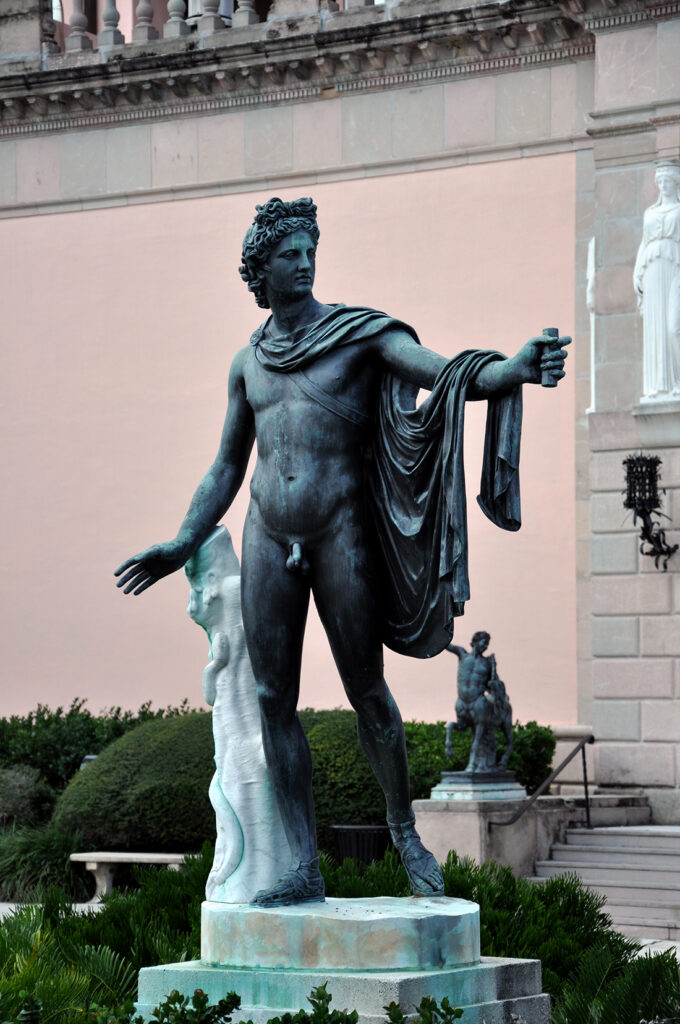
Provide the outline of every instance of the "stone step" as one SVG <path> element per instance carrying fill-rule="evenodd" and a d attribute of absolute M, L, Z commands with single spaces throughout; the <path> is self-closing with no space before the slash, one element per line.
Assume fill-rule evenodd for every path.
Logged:
<path fill-rule="evenodd" d="M 617 920 L 624 920 L 632 922 L 662 922 L 666 924 L 674 923 L 680 927 L 680 900 L 675 904 L 662 901 L 631 899 L 617 899 L 609 898 L 606 905 L 606 912 Z"/>
<path fill-rule="evenodd" d="M 637 862 L 636 850 L 632 847 L 620 845 L 582 844 L 573 842 L 564 844 L 555 843 L 551 850 L 551 859 L 576 865 L 593 863 L 628 864 Z M 655 867 L 670 871 L 680 871 L 680 848 L 650 848 L 638 855 L 643 858 L 645 866 L 651 868 Z"/>
<path fill-rule="evenodd" d="M 622 847 L 644 850 L 651 848 L 656 850 L 669 849 L 676 851 L 680 848 L 680 826 L 662 826 L 636 825 L 634 826 L 621 826 L 599 827 L 591 829 L 568 829 L 565 836 L 567 844 L 604 846 L 610 845 L 618 849 Z"/>
<path fill-rule="evenodd" d="M 617 931 L 630 938 L 666 939 L 677 943 L 680 939 L 680 922 L 648 921 L 635 920 L 612 916 L 613 923 Z"/>
<path fill-rule="evenodd" d="M 535 872 L 538 877 L 549 877 L 571 873 L 577 874 L 583 882 L 590 884 L 594 883 L 617 884 L 639 883 L 645 886 L 659 886 L 665 889 L 676 889 L 680 894 L 680 873 L 656 867 L 650 867 L 629 861 L 621 864 L 616 864 L 600 861 L 576 864 L 555 859 L 555 860 L 536 862 Z"/>
<path fill-rule="evenodd" d="M 673 908 L 680 908 L 680 887 L 675 886 L 667 887 L 629 882 L 621 882 L 610 877 L 596 882 L 589 881 L 582 877 L 581 872 L 574 872 L 571 865 L 569 871 L 557 871 L 550 875 L 535 876 L 527 879 L 535 883 L 542 883 L 553 877 L 566 873 L 577 874 L 586 885 L 603 895 L 612 903 L 619 903 L 624 900 L 638 900 L 662 902 Z"/>

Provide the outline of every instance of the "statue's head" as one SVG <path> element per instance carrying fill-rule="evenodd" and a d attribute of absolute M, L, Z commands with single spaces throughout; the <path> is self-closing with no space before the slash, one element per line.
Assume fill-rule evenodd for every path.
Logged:
<path fill-rule="evenodd" d="M 191 587 L 187 612 L 196 623 L 207 629 L 217 624 L 219 619 L 221 600 L 221 587 L 225 578 L 240 574 L 240 566 L 233 547 L 230 535 L 224 526 L 218 526 L 209 536 L 186 563 L 185 572 Z"/>
<path fill-rule="evenodd" d="M 316 207 L 311 198 L 301 198 L 288 203 L 274 197 L 262 206 L 256 206 L 257 212 L 253 223 L 244 237 L 242 252 L 242 264 L 239 268 L 239 272 L 261 308 L 269 308 L 269 302 L 265 293 L 264 278 L 264 267 L 271 252 L 283 238 L 296 232 L 305 231 L 311 239 L 315 248 L 318 243 L 319 235 L 316 214 Z"/>
<path fill-rule="evenodd" d="M 657 166 L 655 173 L 655 182 L 659 190 L 661 197 L 666 196 L 670 198 L 680 199 L 680 161 L 674 160 L 660 162 Z"/>
<path fill-rule="evenodd" d="M 473 648 L 481 652 L 483 652 L 488 647 L 490 640 L 490 634 L 485 631 L 476 631 L 471 638 L 471 644 Z"/>

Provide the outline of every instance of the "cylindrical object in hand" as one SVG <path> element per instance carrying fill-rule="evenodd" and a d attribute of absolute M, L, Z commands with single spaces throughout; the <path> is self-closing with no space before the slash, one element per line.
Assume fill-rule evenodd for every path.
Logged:
<path fill-rule="evenodd" d="M 546 346 L 553 348 L 557 348 L 556 339 L 559 339 L 559 330 L 556 328 L 545 328 L 542 333 L 546 340 Z M 541 386 L 546 387 L 557 387 L 557 381 L 550 371 L 543 369 L 541 379 Z"/>

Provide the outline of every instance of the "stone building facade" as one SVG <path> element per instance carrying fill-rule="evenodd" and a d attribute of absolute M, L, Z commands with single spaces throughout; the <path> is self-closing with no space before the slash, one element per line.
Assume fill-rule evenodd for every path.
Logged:
<path fill-rule="evenodd" d="M 481 199 L 499 226 L 511 224 L 515 205 L 526 207 L 507 237 L 521 250 L 522 223 L 534 249 L 567 246 L 575 399 L 560 434 L 555 472 L 569 496 L 566 509 L 548 472 L 540 483 L 551 528 L 532 554 L 548 577 L 564 562 L 572 587 L 543 622 L 539 607 L 527 643 L 545 647 L 545 661 L 528 690 L 567 695 L 567 704 L 555 705 L 553 721 L 592 724 L 598 741 L 594 766 L 600 785 L 648 787 L 658 821 L 680 821 L 680 555 L 661 573 L 638 550 L 637 530 L 622 506 L 624 456 L 643 447 L 662 456 L 670 539 L 680 530 L 680 413 L 678 407 L 641 408 L 641 325 L 631 281 L 644 210 L 654 200 L 654 163 L 680 157 L 680 3 L 636 0 L 526 0 L 473 4 L 460 0 L 408 0 L 379 4 L 317 0 L 278 0 L 264 6 L 243 0 L 233 14 L 211 0 L 187 22 L 183 0 L 120 6 L 110 0 L 94 16 L 77 0 L 57 26 L 45 0 L 0 0 L 0 217 L 14 224 L 12 239 L 23 238 L 21 224 L 57 214 L 109 210 L 106 228 L 113 235 L 132 207 L 286 190 L 336 187 L 373 209 L 380 194 L 397 185 L 474 192 L 472 172 L 490 185 Z M 532 221 L 532 194 L 507 194 L 497 186 L 505 173 L 531 167 L 560 184 L 548 204 L 561 210 L 559 229 Z M 115 278 L 104 291 L 102 315 L 119 311 Z M 514 255 L 490 248 L 499 280 Z M 550 696 L 533 717 L 550 719 Z M 186 273 L 202 272 L 193 253 Z M 552 677 L 549 658 L 565 661 Z"/>

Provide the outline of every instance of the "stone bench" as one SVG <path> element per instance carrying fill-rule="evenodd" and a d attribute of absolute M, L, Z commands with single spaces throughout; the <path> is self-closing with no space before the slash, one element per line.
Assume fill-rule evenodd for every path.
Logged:
<path fill-rule="evenodd" d="M 110 893 L 113 889 L 113 880 L 116 867 L 123 864 L 153 864 L 164 865 L 171 870 L 178 870 L 185 860 L 185 854 L 161 853 L 127 852 L 94 851 L 96 852 L 80 852 L 71 854 L 69 858 L 72 863 L 84 863 L 87 870 L 93 874 L 96 885 L 96 890 L 91 902 L 97 902 L 106 894 Z"/>

